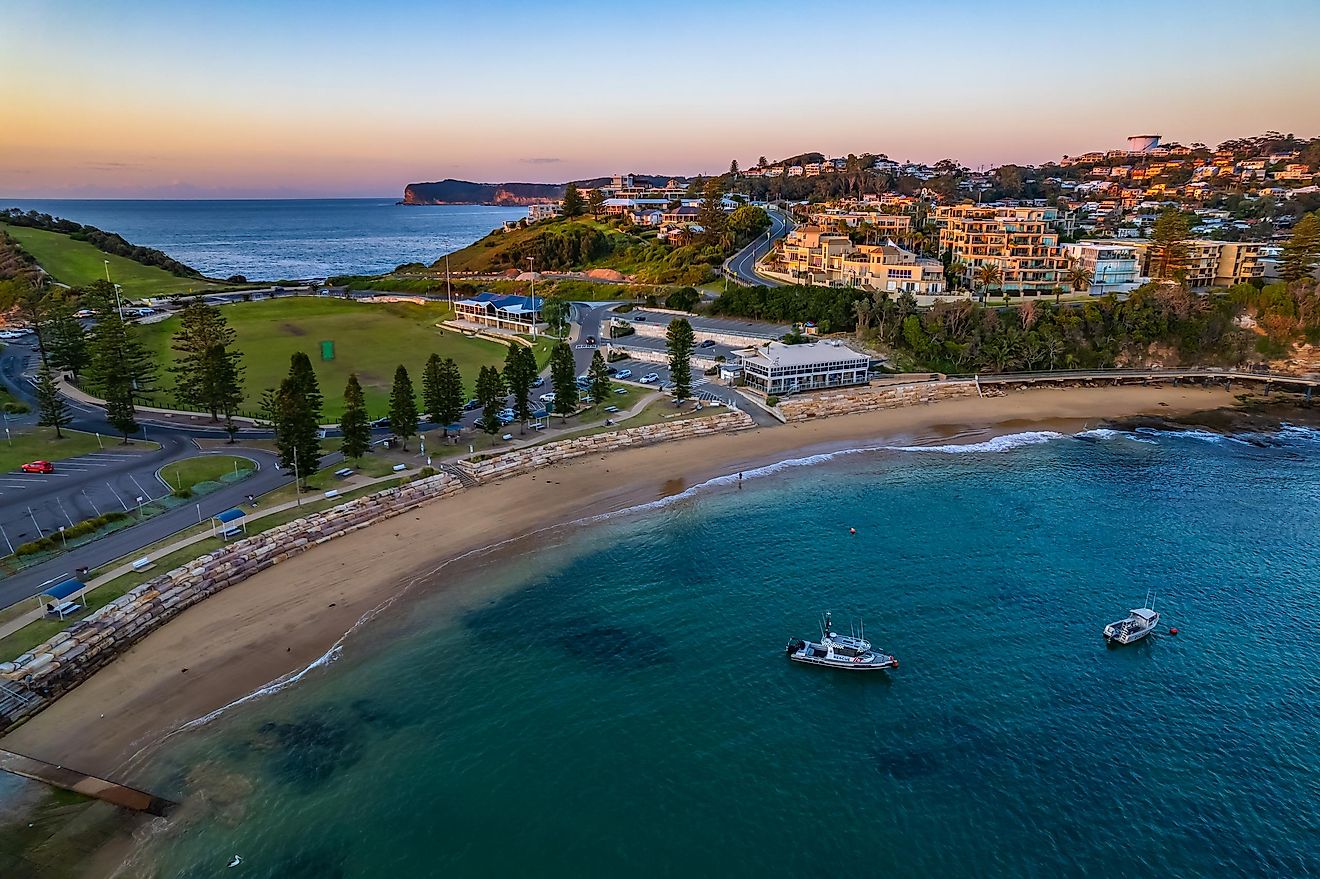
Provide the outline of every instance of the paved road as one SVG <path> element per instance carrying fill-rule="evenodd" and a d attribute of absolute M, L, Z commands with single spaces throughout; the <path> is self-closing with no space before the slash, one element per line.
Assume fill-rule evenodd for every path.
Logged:
<path fill-rule="evenodd" d="M 791 220 L 784 214 L 774 211 L 768 211 L 771 221 L 771 226 L 767 234 L 758 238 L 729 260 L 727 266 L 740 282 L 751 285 L 768 286 L 782 286 L 781 282 L 759 276 L 754 272 L 756 261 L 772 249 L 774 241 L 784 237 L 793 227 Z"/>

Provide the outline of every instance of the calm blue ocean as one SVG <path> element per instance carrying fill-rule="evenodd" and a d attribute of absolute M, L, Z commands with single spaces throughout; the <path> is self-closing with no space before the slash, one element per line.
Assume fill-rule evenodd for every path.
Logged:
<path fill-rule="evenodd" d="M 17 207 L 51 214 L 120 234 L 132 243 L 156 248 L 211 277 L 225 278 L 237 274 L 253 280 L 299 279 L 344 274 L 377 274 L 409 261 L 432 262 L 442 255 L 472 243 L 507 220 L 527 216 L 524 208 L 477 206 L 401 206 L 392 199 L 247 200 L 29 200 L 0 198 L 0 208 Z"/>
<path fill-rule="evenodd" d="M 1263 444 L 1199 433 L 1027 434 L 949 449 L 858 451 L 759 471 L 739 489 L 725 480 L 651 508 L 568 529 L 514 553 L 506 548 L 462 576 L 441 570 L 393 620 L 372 622 L 351 637 L 342 656 L 283 691 L 242 705 L 174 741 L 153 769 L 163 793 L 189 798 L 192 814 L 150 842 L 141 856 L 165 877 L 664 877 L 829 874 L 916 877 L 1316 876 L 1320 867 L 1320 433 L 1290 428 Z M 889 677 L 854 676 L 789 664 L 782 652 L 788 637 L 813 635 L 819 611 L 865 619 L 867 635 L 903 663 Z M 1100 630 L 1154 590 L 1164 618 L 1160 633 L 1132 648 L 1106 649 Z"/>

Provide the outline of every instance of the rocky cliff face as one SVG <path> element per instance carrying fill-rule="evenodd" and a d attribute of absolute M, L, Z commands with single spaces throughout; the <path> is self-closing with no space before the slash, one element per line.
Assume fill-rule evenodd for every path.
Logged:
<path fill-rule="evenodd" d="M 482 183 L 449 179 L 436 182 L 409 183 L 405 188 L 401 203 L 410 205 L 475 204 L 520 206 L 558 202 L 562 197 L 567 183 Z M 597 188 L 611 182 L 609 177 L 572 181 L 581 189 Z M 661 186 L 670 178 L 660 176 L 634 175 L 635 182 Z"/>
<path fill-rule="evenodd" d="M 562 198 L 565 186 L 560 184 L 516 183 L 478 183 L 448 179 L 439 182 L 413 183 L 406 186 L 402 203 L 414 205 L 441 204 L 480 204 L 517 206 L 555 202 Z"/>

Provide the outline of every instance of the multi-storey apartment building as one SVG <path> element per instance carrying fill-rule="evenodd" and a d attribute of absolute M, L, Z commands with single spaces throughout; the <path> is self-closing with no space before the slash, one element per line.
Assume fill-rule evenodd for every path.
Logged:
<path fill-rule="evenodd" d="M 935 207 L 933 219 L 939 231 L 941 249 L 950 249 L 955 258 L 963 264 L 966 286 L 970 287 L 977 267 L 988 264 L 998 266 L 1001 278 L 997 288 L 1008 297 L 1051 295 L 1066 285 L 1067 258 L 1060 247 L 1057 226 L 1060 220 L 1058 208 L 1034 206 L 1006 206 L 965 204 Z"/>
<path fill-rule="evenodd" d="M 1230 287 L 1264 275 L 1264 266 L 1261 261 L 1261 244 L 1253 242 L 1231 242 L 1203 239 L 1194 239 L 1187 242 L 1186 283 L 1192 290 L 1202 290 L 1215 287 Z M 1142 276 L 1152 276 L 1154 248 L 1149 241 L 1134 242 L 1138 249 Z"/>
<path fill-rule="evenodd" d="M 1141 281 L 1140 264 L 1138 249 L 1132 241 L 1116 241 L 1092 240 L 1062 245 L 1063 249 L 1073 264 L 1086 269 L 1091 275 L 1092 280 L 1089 292 L 1098 295 L 1126 292 L 1140 285 Z"/>
<path fill-rule="evenodd" d="M 812 225 L 828 228 L 843 225 L 853 229 L 865 225 L 880 235 L 901 236 L 910 232 L 912 228 L 912 216 L 908 214 L 888 214 L 877 211 L 856 211 L 828 208 L 810 214 L 809 219 Z"/>
<path fill-rule="evenodd" d="M 852 286 L 897 294 L 910 291 L 922 305 L 940 299 L 958 298 L 959 294 L 951 293 L 946 287 L 942 264 L 936 260 L 920 258 L 911 252 L 892 245 L 856 245 L 845 235 L 810 226 L 793 230 L 781 244 L 778 255 L 785 273 L 800 282 L 821 286 Z"/>

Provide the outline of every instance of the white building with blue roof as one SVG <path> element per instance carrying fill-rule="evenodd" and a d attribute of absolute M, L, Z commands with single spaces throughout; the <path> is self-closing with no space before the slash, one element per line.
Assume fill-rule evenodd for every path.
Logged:
<path fill-rule="evenodd" d="M 505 295 L 484 292 L 454 303 L 458 319 L 496 328 L 518 332 L 534 333 L 541 320 L 541 313 L 544 300 L 540 297 Z"/>

